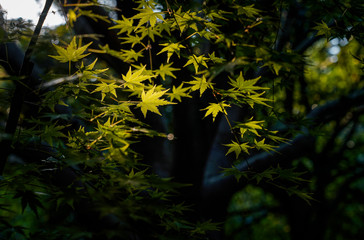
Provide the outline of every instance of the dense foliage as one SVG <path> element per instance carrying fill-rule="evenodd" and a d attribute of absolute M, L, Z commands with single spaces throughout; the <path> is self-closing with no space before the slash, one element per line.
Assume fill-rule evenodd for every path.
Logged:
<path fill-rule="evenodd" d="M 36 26 L 17 20 L 3 21 L 1 32 L 0 111 L 1 115 L 0 198 L 0 239 L 279 239 L 361 239 L 364 216 L 364 206 L 360 199 L 363 195 L 363 101 L 364 23 L 361 17 L 364 5 L 360 0 L 334 1 L 287 0 L 215 1 L 159 1 L 147 0 L 123 1 L 69 0 L 56 2 L 67 19 L 67 24 L 53 29 L 42 29 L 43 14 Z M 53 1 L 47 0 L 44 14 Z"/>

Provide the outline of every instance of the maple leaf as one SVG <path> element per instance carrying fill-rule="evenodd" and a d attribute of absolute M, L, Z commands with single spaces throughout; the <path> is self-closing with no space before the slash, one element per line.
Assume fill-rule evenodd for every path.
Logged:
<path fill-rule="evenodd" d="M 261 149 L 268 152 L 268 151 L 272 151 L 277 152 L 273 149 L 277 147 L 272 145 L 266 144 L 265 143 L 265 138 L 260 141 L 258 143 L 256 139 L 254 139 L 254 143 L 255 143 L 257 149 L 259 150 Z"/>
<path fill-rule="evenodd" d="M 175 104 L 173 103 L 163 99 L 159 99 L 169 90 L 161 91 L 155 91 L 155 85 L 154 87 L 146 92 L 145 93 L 144 89 L 141 95 L 142 102 L 138 103 L 137 107 L 140 107 L 145 118 L 148 110 L 149 111 L 159 114 L 160 115 L 161 115 L 158 109 L 158 106 L 166 105 L 171 104 Z"/>
<path fill-rule="evenodd" d="M 227 155 L 233 152 L 234 152 L 236 156 L 236 160 L 238 158 L 241 152 L 242 151 L 243 151 L 248 154 L 249 154 L 248 148 L 251 148 L 248 145 L 248 143 L 244 143 L 240 144 L 238 142 L 232 141 L 233 142 L 229 144 L 225 144 L 223 145 L 229 147 L 229 149 L 227 153 L 225 154 Z"/>
<path fill-rule="evenodd" d="M 171 28 L 171 24 L 167 22 L 164 22 L 160 23 L 157 25 L 156 26 L 158 32 L 161 33 L 163 31 L 167 32 L 169 36 L 170 34 L 171 36 L 171 31 L 170 33 Z"/>
<path fill-rule="evenodd" d="M 248 122 L 244 123 L 240 123 L 235 126 L 235 127 L 240 128 L 240 130 L 244 135 L 245 131 L 249 131 L 257 136 L 261 137 L 260 136 L 257 130 L 261 130 L 264 128 L 260 125 L 264 124 L 265 121 L 252 121 L 253 117 L 251 118 L 250 118 Z"/>
<path fill-rule="evenodd" d="M 189 9 L 186 13 L 185 12 L 182 16 L 182 7 L 181 7 L 174 13 L 175 19 L 175 23 L 174 21 L 171 27 L 177 27 L 180 32 L 181 36 L 182 34 L 187 27 L 188 29 L 188 22 L 190 19 L 189 15 L 190 11 Z"/>
<path fill-rule="evenodd" d="M 243 6 L 237 5 L 233 7 L 236 8 L 238 11 L 238 15 L 245 15 L 249 18 L 253 18 L 258 15 L 260 14 L 261 10 L 254 8 L 254 4 L 246 6 Z"/>
<path fill-rule="evenodd" d="M 122 44 L 126 44 L 131 43 L 132 45 L 130 46 L 134 47 L 136 43 L 137 44 L 141 43 L 141 42 L 143 38 L 144 37 L 140 37 L 137 35 L 133 36 L 135 35 L 129 35 L 126 37 L 122 37 L 119 39 L 126 40 L 122 42 Z"/>
<path fill-rule="evenodd" d="M 202 110 L 206 110 L 206 112 L 204 118 L 208 116 L 208 115 L 212 115 L 214 121 L 218 113 L 221 112 L 227 115 L 226 109 L 224 108 L 229 107 L 230 107 L 230 105 L 225 103 L 225 101 L 223 101 L 219 103 L 210 103 L 210 105 Z"/>
<path fill-rule="evenodd" d="M 248 96 L 247 95 L 247 99 L 245 99 L 246 103 L 252 108 L 254 108 L 254 104 L 260 104 L 268 107 L 272 107 L 266 103 L 265 102 L 273 101 L 272 100 L 265 98 L 259 97 L 265 93 L 266 92 L 263 92 L 259 94 L 252 94 Z"/>
<path fill-rule="evenodd" d="M 290 141 L 288 140 L 290 139 L 283 138 L 275 135 L 279 132 L 277 131 L 268 131 L 272 134 L 268 134 L 267 137 L 271 139 L 273 141 L 277 143 L 282 143 Z"/>
<path fill-rule="evenodd" d="M 51 57 L 61 62 L 61 63 L 72 62 L 76 62 L 81 59 L 89 55 L 91 53 L 86 54 L 82 54 L 86 51 L 86 49 L 93 43 L 91 42 L 83 46 L 78 48 L 76 42 L 76 37 L 73 37 L 73 38 L 70 43 L 67 47 L 66 49 L 62 47 L 58 46 L 54 44 L 53 45 L 56 49 L 56 50 L 59 55 L 58 56 L 52 55 L 48 55 Z"/>
<path fill-rule="evenodd" d="M 143 70 L 141 74 L 144 75 L 152 75 L 154 76 L 152 77 L 156 77 L 156 75 L 153 75 L 153 71 L 154 70 L 146 69 L 146 65 L 143 65 L 141 62 L 140 65 L 138 65 L 132 64 L 132 65 L 135 69 L 136 70 L 144 69 Z"/>
<path fill-rule="evenodd" d="M 54 146 L 54 140 L 58 140 L 55 142 L 59 142 L 58 141 L 60 137 L 66 138 L 67 136 L 63 133 L 60 131 L 66 127 L 67 126 L 57 126 L 56 123 L 55 124 L 49 125 L 45 125 L 45 128 L 41 136 L 46 142 L 50 144 L 50 146 Z M 57 143 L 55 144 L 57 145 Z"/>
<path fill-rule="evenodd" d="M 209 87 L 209 83 L 206 80 L 205 76 L 201 76 L 203 77 L 193 77 L 197 80 L 194 80 L 186 83 L 193 85 L 191 88 L 192 91 L 200 90 L 200 96 L 202 96 L 202 95 L 207 88 Z"/>
<path fill-rule="evenodd" d="M 116 24 L 108 29 L 120 29 L 120 30 L 117 34 L 119 35 L 125 32 L 127 32 L 128 36 L 134 29 L 133 24 L 133 19 L 129 18 L 124 18 L 126 17 L 122 16 L 122 20 L 114 20 Z"/>
<path fill-rule="evenodd" d="M 111 22 L 107 16 L 103 16 L 103 15 L 96 14 L 91 10 L 86 10 L 78 9 L 79 13 L 77 17 L 82 16 L 86 16 L 90 18 L 96 22 L 98 22 L 98 20 L 101 20 L 105 22 L 109 23 Z"/>
<path fill-rule="evenodd" d="M 214 18 L 217 18 L 228 21 L 228 19 L 224 17 L 223 18 L 223 14 L 230 14 L 232 13 L 221 10 L 211 10 L 210 12 L 206 14 L 208 18 L 209 16 L 209 18 L 214 21 Z"/>
<path fill-rule="evenodd" d="M 158 53 L 156 54 L 158 55 L 162 53 L 167 51 L 167 63 L 169 63 L 170 57 L 174 54 L 172 53 L 176 53 L 179 58 L 180 58 L 180 49 L 186 47 L 179 43 L 165 43 L 163 44 L 158 44 L 161 46 L 166 46 Z"/>
<path fill-rule="evenodd" d="M 185 67 L 191 64 L 193 64 L 193 65 L 195 69 L 196 74 L 198 71 L 199 66 L 201 66 L 201 65 L 206 67 L 207 69 L 208 67 L 206 63 L 207 59 L 208 60 L 210 59 L 203 56 L 202 55 L 197 57 L 197 56 L 193 54 L 192 56 L 189 56 L 189 60 L 187 62 L 183 67 Z"/>
<path fill-rule="evenodd" d="M 331 30 L 328 26 L 323 20 L 322 22 L 317 24 L 317 26 L 312 29 L 314 29 L 318 31 L 316 35 L 318 36 L 321 35 L 326 35 L 324 36 L 328 39 L 331 35 Z"/>
<path fill-rule="evenodd" d="M 181 99 L 181 97 L 187 97 L 191 98 L 192 97 L 185 92 L 190 89 L 190 87 L 184 88 L 183 87 L 183 83 L 177 87 L 173 86 L 172 91 L 173 92 L 169 94 L 170 98 L 170 101 L 173 101 L 175 97 L 179 102 L 183 101 Z"/>
<path fill-rule="evenodd" d="M 128 50 L 121 50 L 122 55 L 121 53 L 122 60 L 127 61 L 125 62 L 130 62 L 131 59 L 135 59 L 133 60 L 137 61 L 139 57 L 143 57 L 143 55 L 141 51 L 137 52 L 136 52 L 132 49 Z"/>
<path fill-rule="evenodd" d="M 103 83 L 96 84 L 94 85 L 98 87 L 91 93 L 100 92 L 101 92 L 101 101 L 103 101 L 107 93 L 110 93 L 116 97 L 117 97 L 116 90 L 116 88 L 119 88 L 119 86 L 113 83 L 110 84 L 102 82 Z"/>
<path fill-rule="evenodd" d="M 145 27 L 140 27 L 136 33 L 141 33 L 141 38 L 144 39 L 146 35 L 147 36 L 154 42 L 155 41 L 155 37 L 154 36 L 156 35 L 160 37 L 162 37 L 161 33 L 159 32 L 162 32 L 156 29 L 158 28 L 152 27 Z"/>
<path fill-rule="evenodd" d="M 260 76 L 254 79 L 249 80 L 245 80 L 243 75 L 241 71 L 239 77 L 235 80 L 234 80 L 229 77 L 230 81 L 229 84 L 239 90 L 246 92 L 250 92 L 254 93 L 257 90 L 265 90 L 269 88 L 267 88 L 258 86 L 254 86 L 261 77 Z"/>
<path fill-rule="evenodd" d="M 211 53 L 213 54 L 209 54 L 209 56 L 210 60 L 214 62 L 216 64 L 222 63 L 227 60 L 224 60 L 226 59 L 220 58 L 215 56 L 215 52 Z"/>
<path fill-rule="evenodd" d="M 155 12 L 152 8 L 148 7 L 145 8 L 140 10 L 140 13 L 139 13 L 131 18 L 134 19 L 139 19 L 139 22 L 135 29 L 136 30 L 142 25 L 149 22 L 150 26 L 153 27 L 156 25 L 158 19 L 162 21 L 164 20 L 163 17 L 163 13 L 159 12 Z"/>
<path fill-rule="evenodd" d="M 157 75 L 160 75 L 161 76 L 163 80 L 165 80 L 165 76 L 167 75 L 172 77 L 175 78 L 177 77 L 171 72 L 174 71 L 180 70 L 179 68 L 175 68 L 171 67 L 172 63 L 164 65 L 162 64 L 164 63 L 162 63 L 159 68 L 159 69 L 155 71 Z"/>
<path fill-rule="evenodd" d="M 181 7 L 174 13 L 175 19 L 177 21 L 173 22 L 173 23 L 171 27 L 177 27 L 180 32 L 181 36 L 186 29 L 190 28 L 196 31 L 197 33 L 199 30 L 197 24 L 197 22 L 201 22 L 206 20 L 202 18 L 197 16 L 198 13 L 196 12 L 191 12 L 189 9 L 188 11 L 183 13 L 183 16 L 182 13 L 182 9 Z M 201 13 L 203 12 L 198 12 Z"/>
<path fill-rule="evenodd" d="M 133 73 L 130 66 L 129 70 L 126 75 L 122 75 L 122 79 L 125 81 L 124 86 L 130 88 L 131 90 L 135 90 L 136 87 L 142 87 L 143 85 L 141 82 L 156 76 L 152 75 L 146 75 L 142 74 L 145 68 L 145 66 L 142 68 L 141 68 L 134 72 Z"/>
<path fill-rule="evenodd" d="M 85 67 L 83 62 L 82 62 L 80 67 L 78 73 L 82 74 L 81 78 L 80 79 L 84 81 L 86 80 L 95 79 L 99 79 L 98 74 L 102 73 L 108 70 L 108 68 L 102 69 L 93 69 L 98 59 L 96 58 L 92 63 Z"/>

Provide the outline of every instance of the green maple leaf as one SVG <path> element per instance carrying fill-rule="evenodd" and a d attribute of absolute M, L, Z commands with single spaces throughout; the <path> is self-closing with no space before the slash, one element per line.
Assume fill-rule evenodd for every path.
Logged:
<path fill-rule="evenodd" d="M 117 97 L 116 90 L 116 88 L 119 88 L 119 86 L 113 83 L 107 84 L 109 83 L 101 82 L 103 83 L 96 84 L 94 85 L 98 87 L 91 93 L 100 92 L 101 92 L 101 101 L 103 101 L 107 93 L 110 93 L 116 97 Z"/>
<path fill-rule="evenodd" d="M 290 139 L 283 138 L 275 135 L 279 132 L 277 131 L 270 131 L 268 132 L 272 134 L 268 134 L 267 136 L 268 138 L 277 143 L 282 143 L 290 141 L 288 140 Z"/>
<path fill-rule="evenodd" d="M 331 30 L 328 26 L 323 20 L 322 22 L 317 24 L 317 26 L 312 29 L 314 29 L 318 31 L 316 35 L 318 36 L 321 35 L 326 35 L 324 36 L 328 39 L 331 35 Z"/>
<path fill-rule="evenodd" d="M 265 139 L 263 139 L 260 141 L 259 142 L 255 139 L 254 138 L 254 142 L 257 149 L 259 150 L 261 149 L 268 152 L 269 151 L 273 151 L 277 152 L 273 149 L 277 147 L 272 145 L 266 144 L 265 143 Z"/>
<path fill-rule="evenodd" d="M 253 117 L 251 118 L 250 118 L 248 122 L 244 123 L 240 123 L 235 126 L 235 127 L 240 128 L 241 133 L 243 134 L 246 132 L 244 131 L 249 131 L 256 135 L 256 136 L 260 136 L 258 132 L 256 131 L 264 128 L 261 125 L 265 122 L 263 121 L 252 121 Z"/>
<path fill-rule="evenodd" d="M 169 94 L 170 98 L 170 101 L 173 101 L 175 97 L 179 102 L 183 101 L 181 99 L 181 97 L 187 97 L 191 98 L 192 97 L 185 92 L 190 89 L 190 87 L 184 88 L 183 87 L 183 83 L 177 87 L 173 86 L 172 91 L 173 92 Z"/>
<path fill-rule="evenodd" d="M 142 25 L 149 22 L 150 26 L 153 27 L 156 25 L 158 19 L 162 21 L 164 21 L 162 12 L 155 12 L 152 8 L 148 7 L 145 8 L 140 10 L 140 13 L 139 13 L 131 18 L 134 19 L 139 19 L 139 22 L 135 29 L 136 30 Z"/>
<path fill-rule="evenodd" d="M 219 103 L 210 103 L 210 105 L 202 110 L 206 110 L 206 112 L 204 118 L 208 116 L 208 115 L 212 115 L 214 121 L 218 113 L 221 112 L 227 115 L 226 109 L 225 108 L 230 106 L 229 104 L 225 104 L 225 102 L 223 101 Z"/>
<path fill-rule="evenodd" d="M 162 37 L 161 33 L 160 32 L 162 31 L 155 29 L 157 28 L 151 27 L 145 27 L 140 27 L 136 33 L 141 33 L 141 38 L 144 39 L 147 35 L 153 42 L 155 41 L 155 37 L 154 36 L 156 35 L 160 37 Z"/>
<path fill-rule="evenodd" d="M 143 57 L 143 55 L 141 51 L 137 52 L 136 52 L 132 49 L 128 50 L 121 50 L 121 54 L 122 60 L 127 61 L 125 62 L 129 62 L 131 59 L 135 59 L 133 60 L 137 61 L 139 57 Z"/>
<path fill-rule="evenodd" d="M 93 43 L 91 42 L 83 46 L 78 48 L 76 42 L 76 37 L 74 37 L 69 44 L 66 49 L 62 47 L 58 46 L 54 44 L 53 45 L 56 49 L 56 50 L 59 55 L 58 56 L 52 55 L 48 55 L 51 57 L 61 62 L 61 63 L 72 62 L 76 62 L 81 59 L 89 55 L 91 53 L 86 54 L 82 54 L 86 51 L 86 49 Z"/>
<path fill-rule="evenodd" d="M 210 84 L 207 82 L 205 76 L 201 76 L 203 77 L 193 77 L 197 80 L 194 80 L 186 83 L 192 85 L 191 90 L 193 91 L 200 90 L 200 96 L 202 96 L 202 95 L 207 88 L 208 88 Z"/>
<path fill-rule="evenodd" d="M 242 151 L 243 151 L 248 154 L 249 154 L 248 148 L 251 148 L 248 145 L 248 143 L 244 143 L 240 144 L 238 142 L 232 141 L 233 142 L 229 144 L 225 144 L 223 145 L 229 147 L 229 149 L 227 153 L 225 154 L 227 155 L 233 152 L 234 152 L 236 156 L 236 160 L 238 158 L 241 152 Z"/>
<path fill-rule="evenodd" d="M 164 81 L 165 79 L 166 74 L 168 76 L 172 76 L 170 77 L 176 78 L 176 76 L 171 72 L 175 71 L 180 70 L 179 68 L 175 68 L 171 67 L 172 63 L 164 65 L 162 64 L 164 63 L 162 63 L 159 68 L 159 69 L 155 71 L 156 74 L 161 76 Z"/>
<path fill-rule="evenodd" d="M 217 64 L 222 63 L 226 61 L 225 59 L 221 58 L 215 56 L 215 52 L 211 53 L 213 54 L 209 54 L 209 57 L 212 62 L 213 60 L 213 63 Z"/>
<path fill-rule="evenodd" d="M 50 146 L 54 146 L 54 140 L 58 140 L 55 142 L 58 142 L 59 137 L 66 138 L 68 137 L 63 133 L 60 131 L 66 127 L 67 126 L 56 126 L 56 122 L 55 124 L 49 125 L 45 125 L 45 128 L 42 134 L 41 133 L 41 138 L 43 138 L 46 142 L 50 144 Z"/>
<path fill-rule="evenodd" d="M 146 70 L 146 65 L 143 65 L 141 62 L 140 65 L 138 65 L 132 64 L 132 65 L 135 69 L 136 70 L 144 69 L 143 70 L 141 74 L 144 75 L 150 75 L 154 77 L 155 77 L 157 76 L 153 74 L 153 70 L 147 69 Z"/>
<path fill-rule="evenodd" d="M 230 81 L 229 84 L 238 90 L 245 92 L 250 92 L 254 93 L 257 90 L 265 90 L 269 88 L 267 88 L 258 86 L 254 86 L 261 77 L 260 76 L 254 79 L 249 80 L 245 80 L 243 75 L 241 71 L 239 77 L 235 80 L 234 80 L 229 77 Z"/>
<path fill-rule="evenodd" d="M 263 92 L 259 94 L 253 93 L 255 94 L 249 94 L 251 95 L 247 96 L 246 103 L 252 108 L 254 108 L 254 104 L 260 104 L 268 107 L 272 107 L 266 103 L 264 102 L 268 102 L 272 101 L 272 100 L 265 98 L 259 97 L 265 93 L 266 92 Z"/>
<path fill-rule="evenodd" d="M 171 31 L 170 33 L 171 28 L 171 24 L 167 22 L 161 22 L 163 23 L 159 23 L 157 26 L 156 24 L 156 28 L 159 30 L 157 30 L 160 34 L 163 31 L 167 32 L 169 36 L 170 34 L 171 36 Z"/>
<path fill-rule="evenodd" d="M 126 37 L 122 37 L 119 39 L 126 40 L 121 43 L 123 44 L 127 44 L 131 43 L 133 48 L 135 45 L 136 44 L 140 44 L 143 38 L 144 37 L 141 37 L 137 35 L 133 36 L 135 35 L 129 35 Z"/>
<path fill-rule="evenodd" d="M 182 34 L 186 28 L 188 28 L 189 25 L 188 22 L 190 20 L 189 13 L 191 11 L 185 12 L 187 13 L 182 14 L 182 7 L 181 7 L 174 13 L 175 19 L 175 23 L 174 21 L 171 27 L 177 27 L 180 32 L 181 36 Z"/>
<path fill-rule="evenodd" d="M 233 7 L 236 8 L 238 11 L 238 15 L 245 15 L 249 18 L 253 18 L 260 14 L 261 10 L 254 8 L 254 4 L 246 6 L 243 6 L 237 5 Z"/>
<path fill-rule="evenodd" d="M 144 86 L 143 85 L 141 82 L 156 76 L 152 75 L 144 75 L 143 72 L 145 68 L 145 66 L 142 67 L 144 68 L 141 68 L 136 71 L 132 72 L 131 67 L 130 67 L 128 72 L 126 75 L 122 75 L 122 79 L 125 81 L 124 86 L 130 88 L 131 90 L 135 90 L 135 88 L 139 88 Z"/>
<path fill-rule="evenodd" d="M 212 18 L 210 19 L 214 21 L 214 18 L 217 18 L 228 21 L 228 19 L 224 17 L 223 18 L 223 14 L 230 14 L 232 13 L 221 10 L 211 10 L 208 14 L 207 12 L 207 17 Z"/>
<path fill-rule="evenodd" d="M 180 59 L 180 49 L 186 47 L 179 43 L 165 43 L 163 44 L 158 44 L 161 46 L 166 46 L 158 53 L 156 54 L 158 55 L 164 52 L 167 52 L 167 63 L 169 63 L 170 58 L 173 54 L 174 52 Z"/>
<path fill-rule="evenodd" d="M 100 74 L 108 70 L 108 68 L 104 69 L 93 69 L 98 59 L 96 58 L 92 63 L 85 67 L 83 62 L 82 62 L 80 67 L 78 73 L 81 73 L 82 75 L 80 79 L 86 81 L 84 80 L 96 79 L 94 78 L 99 79 L 98 74 Z"/>
<path fill-rule="evenodd" d="M 201 65 L 206 67 L 207 69 L 208 67 L 206 63 L 207 59 L 208 60 L 210 59 L 203 56 L 202 55 L 197 57 L 197 56 L 193 54 L 192 56 L 189 56 L 189 60 L 187 62 L 183 67 L 185 67 L 191 64 L 193 64 L 196 74 L 198 71 L 198 69 Z"/>
<path fill-rule="evenodd" d="M 126 17 L 122 16 L 122 20 L 114 20 L 114 21 L 116 24 L 108 29 L 120 29 L 120 32 L 119 30 L 118 35 L 123 34 L 121 33 L 127 32 L 128 36 L 134 29 L 133 24 L 133 19 L 129 18 L 124 18 Z"/>
<path fill-rule="evenodd" d="M 169 90 L 161 91 L 155 91 L 155 85 L 154 87 L 146 92 L 143 90 L 141 97 L 142 101 L 136 106 L 140 108 L 145 118 L 148 110 L 155 113 L 161 115 L 158 109 L 158 106 L 166 105 L 171 104 L 175 104 L 173 103 L 163 99 L 159 99 Z"/>
<path fill-rule="evenodd" d="M 96 14 L 91 10 L 86 10 L 78 9 L 79 13 L 77 17 L 82 16 L 86 16 L 90 18 L 96 22 L 98 22 L 98 20 L 101 20 L 105 22 L 110 23 L 110 21 L 108 17 L 106 16 L 101 15 L 97 14 Z"/>
<path fill-rule="evenodd" d="M 182 13 L 182 7 L 181 7 L 174 13 L 175 19 L 177 21 L 173 22 L 173 23 L 171 27 L 175 27 L 180 31 L 181 35 L 186 29 L 190 28 L 196 31 L 197 33 L 199 30 L 197 24 L 199 22 L 207 21 L 196 14 L 202 13 L 201 11 L 199 12 L 192 12 L 189 10 L 186 12 Z"/>
<path fill-rule="evenodd" d="M 142 51 L 136 52 L 133 49 L 127 50 L 122 49 L 121 51 L 117 51 L 110 49 L 108 45 L 107 44 L 104 46 L 99 46 L 101 49 L 105 51 L 105 53 L 120 59 L 126 62 L 134 62 L 134 60 L 137 61 L 139 57 L 143 57 Z"/>

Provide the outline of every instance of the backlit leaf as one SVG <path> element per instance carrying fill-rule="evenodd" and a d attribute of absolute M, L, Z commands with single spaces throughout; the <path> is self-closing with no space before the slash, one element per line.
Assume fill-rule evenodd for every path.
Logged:
<path fill-rule="evenodd" d="M 246 153 L 246 154 L 250 154 L 249 153 L 248 149 L 252 147 L 249 147 L 248 143 L 244 143 L 240 144 L 238 142 L 232 141 L 233 142 L 229 144 L 225 144 L 223 145 L 229 147 L 228 152 L 225 154 L 227 155 L 233 152 L 234 152 L 236 156 L 236 160 L 238 158 L 241 152 L 242 151 Z"/>
<path fill-rule="evenodd" d="M 141 97 L 142 101 L 136 106 L 140 108 L 145 118 L 148 110 L 149 111 L 159 114 L 160 115 L 161 115 L 158 109 L 158 107 L 164 105 L 173 104 L 173 103 L 163 99 L 159 99 L 169 90 L 161 91 L 155 91 L 155 85 L 154 87 L 146 92 L 143 90 Z"/>
<path fill-rule="evenodd" d="M 225 108 L 230 106 L 231 105 L 227 104 L 223 101 L 224 102 L 216 103 L 210 103 L 210 105 L 202 110 L 206 110 L 206 112 L 204 117 L 207 117 L 208 115 L 212 115 L 213 121 L 214 121 L 218 113 L 221 112 L 227 115 L 226 109 Z"/>
<path fill-rule="evenodd" d="M 58 56 L 52 55 L 48 55 L 51 57 L 63 63 L 70 62 L 76 62 L 85 57 L 89 55 L 91 53 L 85 54 L 83 54 L 92 43 L 92 42 L 89 43 L 83 46 L 78 48 L 76 42 L 76 37 L 74 37 L 69 44 L 66 49 L 62 47 L 58 46 L 54 44 L 53 45 L 56 49 L 56 50 L 59 55 Z"/>

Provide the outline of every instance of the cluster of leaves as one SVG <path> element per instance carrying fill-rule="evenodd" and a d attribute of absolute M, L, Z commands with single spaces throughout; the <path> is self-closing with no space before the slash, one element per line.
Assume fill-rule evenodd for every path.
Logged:
<path fill-rule="evenodd" d="M 205 118 L 211 115 L 213 122 L 218 115 L 225 115 L 229 122 L 227 109 L 233 105 L 240 107 L 248 105 L 253 109 L 257 104 L 268 108 L 270 100 L 262 96 L 269 88 L 258 86 L 259 77 L 254 79 L 245 79 L 242 70 L 236 76 L 233 71 L 244 66 L 249 67 L 249 62 L 242 60 L 248 57 L 242 57 L 238 59 L 225 59 L 224 55 L 218 56 L 216 52 L 208 53 L 194 53 L 188 40 L 196 38 L 204 38 L 221 47 L 232 44 L 232 40 L 227 38 L 214 21 L 216 19 L 227 22 L 228 18 L 223 17 L 234 13 L 212 9 L 205 9 L 194 12 L 188 11 L 183 13 L 182 6 L 175 11 L 168 8 L 166 12 L 160 10 L 161 5 L 151 0 L 146 3 L 141 1 L 136 15 L 130 18 L 122 17 L 122 20 L 114 20 L 116 24 L 111 28 L 118 30 L 122 40 L 122 44 L 128 44 L 132 47 L 127 50 L 116 51 L 110 50 L 108 46 L 100 46 L 105 52 L 130 63 L 134 69 L 129 70 L 127 77 L 123 76 L 123 87 L 141 97 L 142 102 L 136 105 L 141 108 L 144 115 L 149 111 L 160 114 L 157 107 L 168 104 L 172 104 L 173 100 L 181 101 L 186 97 L 190 98 L 194 92 L 198 92 L 201 98 L 205 92 L 214 96 L 214 102 L 210 102 L 206 108 L 202 109 L 205 113 Z M 233 132 L 239 132 L 228 146 L 228 153 L 235 152 L 237 159 L 241 152 L 249 153 L 248 148 L 269 151 L 275 147 L 265 143 L 265 138 L 258 134 L 257 130 L 263 130 L 263 121 L 254 121 L 250 120 L 246 123 L 238 123 L 231 127 Z M 191 74 L 194 80 L 182 81 L 175 80 L 180 84 L 171 83 L 165 79 L 177 78 L 173 72 L 180 70 L 171 59 L 180 62 L 182 58 L 186 59 L 182 68 L 193 67 L 194 74 Z M 144 57 L 145 54 L 151 54 L 150 44 L 155 41 L 156 37 L 160 38 L 158 44 L 161 48 L 157 55 L 167 54 L 166 63 L 161 63 L 158 69 L 153 70 L 152 58 Z M 247 6 L 242 6 L 235 4 L 233 9 L 237 10 L 237 14 L 249 18 L 256 18 L 259 14 L 259 10 L 255 9 L 253 5 Z M 225 89 L 214 88 L 214 81 L 219 74 L 227 71 L 232 74 L 225 79 L 230 81 L 230 89 Z M 255 135 L 250 142 L 241 142 L 248 130 Z M 142 58 L 149 60 L 149 65 L 134 65 Z M 277 142 L 279 138 L 274 138 L 275 132 L 270 132 L 267 136 Z M 169 103 L 166 99 L 160 99 L 163 95 L 169 99 Z M 169 34 L 162 38 L 162 33 Z M 263 137 L 259 142 L 256 137 Z M 142 84 L 147 78 L 149 82 Z M 250 29 L 257 25 L 251 24 Z M 158 81 L 163 84 L 155 85 Z M 257 62 L 262 59 L 255 58 Z M 240 44 L 234 41 L 234 45 Z"/>
<path fill-rule="evenodd" d="M 228 147 L 226 154 L 235 153 L 236 159 L 240 160 L 253 151 L 272 151 L 275 147 L 273 143 L 279 143 L 286 140 L 276 136 L 276 132 L 267 130 L 262 120 L 254 120 L 252 116 L 245 121 L 232 124 L 229 119 L 228 108 L 233 106 L 254 109 L 258 107 L 269 108 L 269 100 L 263 96 L 267 88 L 258 83 L 261 77 L 248 77 L 252 62 L 262 66 L 263 60 L 253 51 L 247 51 L 247 55 L 239 54 L 230 60 L 217 52 L 205 53 L 192 50 L 193 45 L 203 38 L 220 47 L 252 49 L 256 47 L 241 39 L 261 24 L 260 11 L 252 5 L 244 6 L 234 4 L 230 12 L 212 9 L 205 9 L 198 11 L 184 11 L 182 6 L 175 10 L 151 0 L 147 1 L 140 0 L 134 16 L 109 20 L 82 9 L 82 4 L 68 13 L 70 25 L 81 15 L 90 17 L 95 20 L 112 21 L 116 24 L 111 29 L 118 29 L 122 46 L 128 46 L 120 51 L 111 50 L 106 44 L 97 51 L 109 54 L 130 64 L 129 70 L 120 76 L 114 76 L 86 51 L 91 43 L 82 45 L 82 38 L 73 37 L 67 46 L 54 45 L 56 54 L 49 55 L 61 63 L 68 63 L 69 76 L 64 77 L 73 81 L 63 81 L 41 96 L 39 104 L 40 117 L 36 119 L 23 119 L 25 128 L 19 129 L 13 142 L 28 146 L 42 146 L 49 156 L 41 163 L 34 163 L 16 171 L 8 167 L 6 177 L 2 182 L 4 193 L 21 200 L 21 213 L 31 209 L 39 219 L 50 225 L 29 227 L 25 230 L 15 222 L 5 227 L 5 234 L 12 234 L 43 239 L 50 231 L 55 239 L 70 239 L 91 238 L 105 235 L 109 237 L 124 235 L 130 237 L 153 233 L 159 235 L 151 237 L 167 237 L 176 232 L 194 238 L 199 238 L 209 231 L 217 229 L 217 224 L 209 222 L 193 223 L 183 219 L 183 214 L 188 208 L 181 203 L 171 202 L 177 188 L 182 186 L 152 174 L 148 168 L 139 161 L 141 157 L 133 149 L 133 143 L 144 137 L 166 137 L 166 134 L 154 131 L 135 116 L 135 112 L 140 110 L 145 119 L 150 114 L 162 115 L 160 110 L 163 106 L 177 104 L 185 98 L 191 98 L 194 94 L 202 98 L 208 95 L 214 100 L 202 109 L 205 113 L 204 117 L 212 117 L 212 121 L 221 116 L 225 117 L 231 129 L 233 141 L 224 145 Z M 225 16 L 235 15 L 243 19 L 246 29 L 234 36 L 226 36 L 215 21 L 228 22 Z M 94 230 L 75 224 L 77 217 L 95 217 L 94 224 L 102 224 Z M 177 80 L 176 73 L 183 68 L 190 70 L 191 78 L 184 81 Z M 67 185 L 57 183 L 57 178 L 65 174 L 71 179 Z M 61 106 L 72 110 L 72 114 L 58 114 L 57 109 Z M 154 66 L 153 59 L 156 55 L 164 60 L 158 67 Z M 223 76 L 228 87 L 220 88 L 217 80 Z M 150 45 L 157 43 L 160 48 L 154 57 Z M 64 222 L 61 228 L 50 224 L 54 219 Z M 271 179 L 274 173 L 265 173 L 264 178 Z M 8 212 L 5 217 L 14 217 L 17 213 Z M 279 70 L 273 66 L 273 72 L 277 74 Z M 261 174 L 255 177 L 260 182 Z M 12 204 L 5 199 L 3 204 Z M 117 226 L 109 229 L 103 226 Z M 237 176 L 242 173 L 233 172 Z M 48 212 L 52 208 L 57 211 Z"/>

